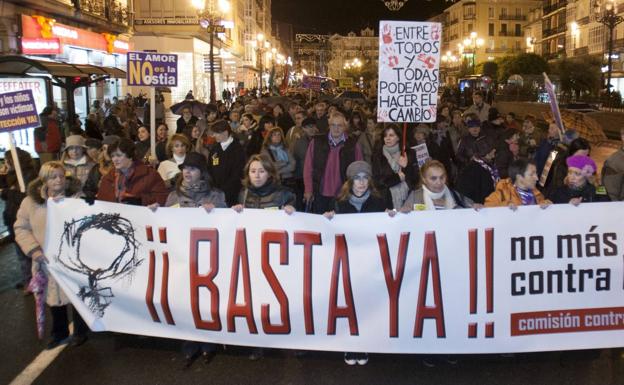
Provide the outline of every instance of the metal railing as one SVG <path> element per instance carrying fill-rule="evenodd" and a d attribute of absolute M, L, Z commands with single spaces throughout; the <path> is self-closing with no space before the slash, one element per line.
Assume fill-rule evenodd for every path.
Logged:
<path fill-rule="evenodd" d="M 527 20 L 527 16 L 525 15 L 512 15 L 504 14 L 506 15 L 501 14 L 500 16 L 499 14 L 499 20 L 512 20 L 525 21 Z"/>
<path fill-rule="evenodd" d="M 556 3 L 548 5 L 543 7 L 543 14 L 546 15 L 561 8 L 564 8 L 567 4 L 567 0 L 563 0 Z"/>
<path fill-rule="evenodd" d="M 129 21 L 129 11 L 127 6 L 118 1 L 110 0 L 80 0 L 73 3 L 76 9 L 86 14 L 107 20 L 108 21 L 127 26 Z"/>

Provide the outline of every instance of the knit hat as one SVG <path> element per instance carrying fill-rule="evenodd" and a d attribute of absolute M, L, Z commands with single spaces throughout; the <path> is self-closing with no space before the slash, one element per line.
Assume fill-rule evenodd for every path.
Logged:
<path fill-rule="evenodd" d="M 366 174 L 370 177 L 372 175 L 372 171 L 371 167 L 367 162 L 363 161 L 356 161 L 351 163 L 348 167 L 346 171 L 346 174 L 347 178 L 351 179 L 357 175 L 361 173 L 365 173 Z"/>
<path fill-rule="evenodd" d="M 466 122 L 466 126 L 469 128 L 474 127 L 480 127 L 481 125 L 480 121 L 479 120 L 471 119 L 473 120 L 469 120 Z"/>
<path fill-rule="evenodd" d="M 487 155 L 495 148 L 493 141 L 489 137 L 483 136 L 477 139 L 473 144 L 473 150 L 474 154 L 481 158 L 485 157 Z"/>
<path fill-rule="evenodd" d="M 84 137 L 83 137 L 79 135 L 71 135 L 66 138 L 66 144 L 64 149 L 66 150 L 70 147 L 75 146 L 86 148 L 85 141 Z"/>
<path fill-rule="evenodd" d="M 589 176 L 594 174 L 597 170 L 596 163 L 590 157 L 583 155 L 575 155 L 567 158 L 566 161 L 567 166 L 577 168 L 581 170 Z"/>
<path fill-rule="evenodd" d="M 87 148 L 91 148 L 100 149 L 102 146 L 102 141 L 98 139 L 92 138 L 87 138 L 85 141 L 85 145 Z"/>
<path fill-rule="evenodd" d="M 492 121 L 503 117 L 500 113 L 496 108 L 493 107 L 489 109 L 488 114 L 488 121 Z"/>
<path fill-rule="evenodd" d="M 181 171 L 186 167 L 195 167 L 203 172 L 207 171 L 207 162 L 205 156 L 199 153 L 195 152 L 191 152 L 186 154 L 184 162 L 178 166 Z"/>

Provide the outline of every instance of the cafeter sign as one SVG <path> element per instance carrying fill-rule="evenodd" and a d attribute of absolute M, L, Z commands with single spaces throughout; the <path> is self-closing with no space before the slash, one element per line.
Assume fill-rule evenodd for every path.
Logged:
<path fill-rule="evenodd" d="M 164 54 L 149 52 L 129 52 L 127 55 L 128 68 L 127 77 L 128 86 L 149 86 L 153 87 L 160 86 L 168 86 L 173 87 L 177 86 L 177 55 L 173 54 Z"/>

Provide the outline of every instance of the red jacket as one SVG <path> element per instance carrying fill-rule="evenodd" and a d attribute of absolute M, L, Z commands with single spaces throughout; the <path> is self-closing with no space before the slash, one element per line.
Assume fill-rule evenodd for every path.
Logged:
<path fill-rule="evenodd" d="M 96 199 L 111 202 L 139 204 L 145 206 L 155 203 L 159 203 L 162 207 L 165 203 L 169 193 L 161 177 L 154 169 L 139 162 L 135 162 L 133 171 L 130 176 L 125 182 L 125 190 L 121 196 L 116 196 L 116 184 L 122 175 L 115 169 L 102 177 Z"/>
<path fill-rule="evenodd" d="M 48 119 L 41 128 L 37 129 L 43 129 L 42 134 L 45 133 L 45 141 L 41 141 L 37 134 L 35 136 L 35 151 L 39 153 L 56 153 L 60 152 L 62 143 L 62 138 L 60 130 L 58 124 L 58 122 L 53 119 Z"/>

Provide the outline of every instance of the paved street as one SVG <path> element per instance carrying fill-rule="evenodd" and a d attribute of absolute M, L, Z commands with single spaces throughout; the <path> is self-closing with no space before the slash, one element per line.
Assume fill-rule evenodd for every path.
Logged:
<path fill-rule="evenodd" d="M 434 368 L 423 366 L 421 356 L 399 355 L 372 355 L 369 364 L 363 367 L 349 367 L 344 364 L 340 353 L 311 353 L 299 359 L 290 351 L 272 351 L 262 360 L 254 362 L 248 360 L 245 349 L 232 347 L 220 353 L 208 364 L 198 359 L 190 369 L 184 369 L 178 341 L 106 333 L 92 334 L 88 342 L 80 347 L 63 349 L 32 383 L 49 385 L 90 384 L 193 384 L 197 383 L 232 384 L 475 384 L 585 384 L 618 385 L 624 383 L 624 349 L 614 349 L 598 351 L 554 352 L 503 357 L 498 355 L 480 356 L 461 356 L 455 365 L 440 361 Z M 44 343 L 36 340 L 33 297 L 23 297 L 21 291 L 12 288 L 19 276 L 12 244 L 0 247 L 0 305 L 2 336 L 0 340 L 0 384 L 9 383 L 25 369 L 43 350 Z"/>

